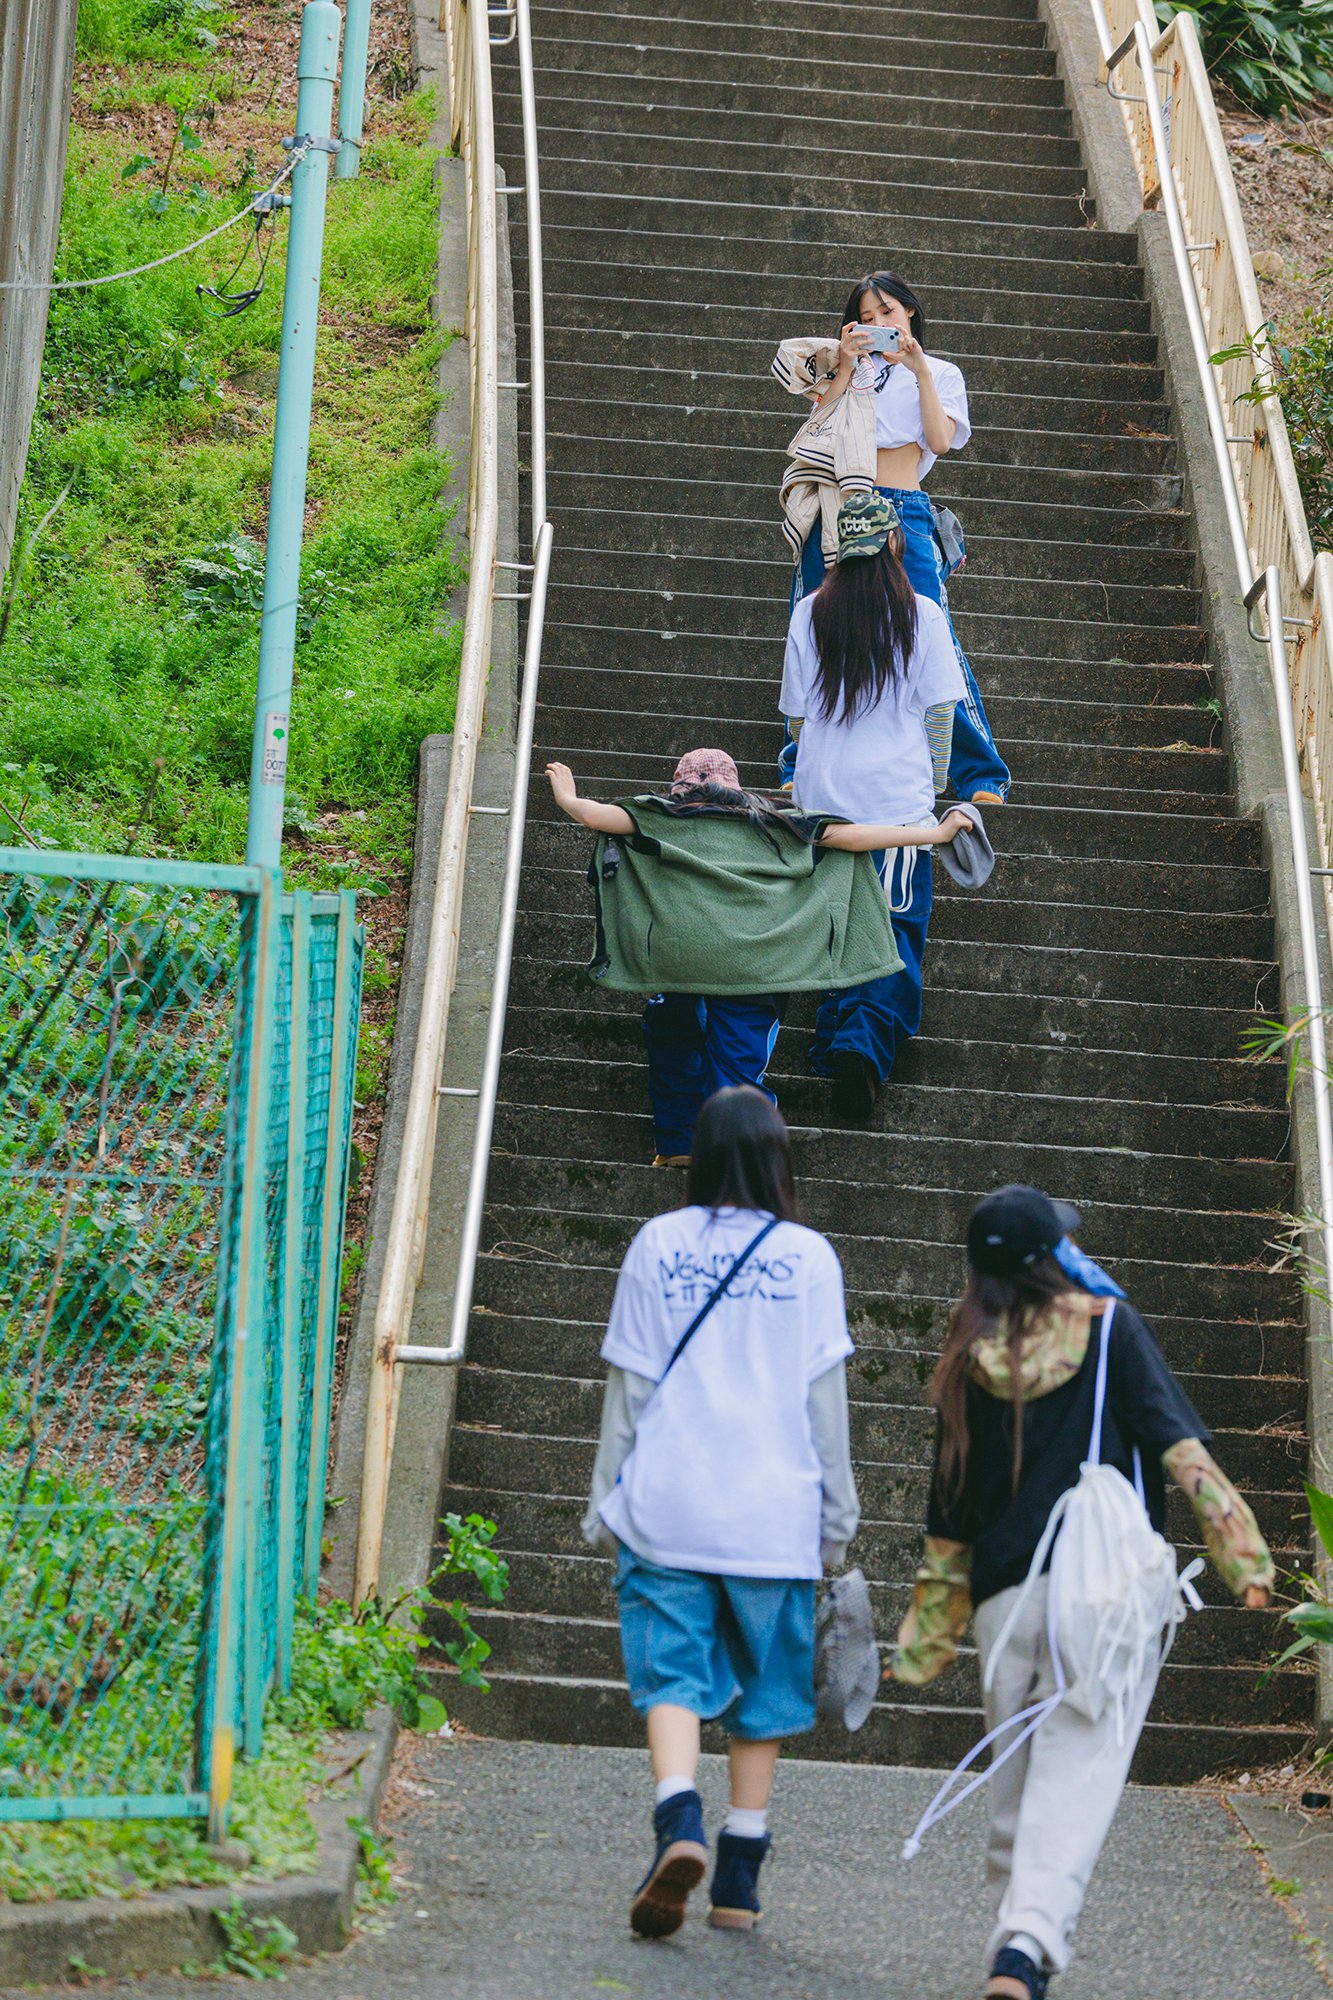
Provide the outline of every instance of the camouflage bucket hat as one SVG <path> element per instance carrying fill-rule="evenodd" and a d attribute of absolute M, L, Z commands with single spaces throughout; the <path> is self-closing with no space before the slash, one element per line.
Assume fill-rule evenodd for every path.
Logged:
<path fill-rule="evenodd" d="M 852 557 L 866 557 L 878 554 L 884 547 L 890 533 L 902 526 L 896 507 L 882 494 L 872 491 L 853 495 L 842 503 L 838 516 L 838 560 L 842 561 Z"/>

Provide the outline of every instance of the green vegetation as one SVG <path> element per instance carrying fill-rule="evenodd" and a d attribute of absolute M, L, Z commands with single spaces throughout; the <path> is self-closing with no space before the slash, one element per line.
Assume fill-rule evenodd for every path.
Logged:
<path fill-rule="evenodd" d="M 1211 76 L 1256 111 L 1272 116 L 1333 92 L 1333 0 L 1181 0 L 1156 0 L 1156 15 L 1164 25 L 1178 12 L 1191 12 L 1199 30 L 1203 54 Z"/>
<path fill-rule="evenodd" d="M 245 256 L 249 222 L 181 261 L 108 287 L 53 296 L 6 630 L 0 645 L 0 801 L 43 845 L 121 849 L 134 837 L 158 758 L 163 763 L 136 849 L 229 862 L 242 856 L 286 225 L 278 220 L 260 298 L 234 317 L 195 290 L 199 281 L 235 293 L 253 286 L 272 225 Z M 394 104 L 372 101 L 362 177 L 330 187 L 293 726 L 289 824 L 296 845 L 292 880 L 318 886 L 370 886 L 406 859 L 415 758 L 422 734 L 451 724 L 458 634 L 437 628 L 460 571 L 442 542 L 441 467 L 430 441 L 440 338 L 428 316 L 436 253 L 429 95 L 418 92 Z M 221 11 L 198 0 L 83 0 L 79 23 L 81 57 L 56 276 L 85 277 L 155 259 L 234 215 L 279 169 L 294 110 L 230 50 L 224 30 L 256 9 Z"/>
<path fill-rule="evenodd" d="M 238 1761 L 229 1835 L 249 1852 L 245 1875 L 258 1880 L 312 1871 L 317 1857 L 308 1801 L 325 1777 L 319 1751 L 330 1730 L 361 1727 L 373 1707 L 390 1705 L 408 1727 L 435 1731 L 448 1721 L 442 1702 L 420 1691 L 416 1671 L 419 1654 L 428 1642 L 420 1628 L 427 1608 L 444 1609 L 460 1634 L 444 1648 L 466 1682 L 486 1687 L 479 1669 L 491 1650 L 472 1627 L 465 1597 L 436 1595 L 454 1579 L 468 1579 L 490 1603 L 501 1603 L 508 1583 L 507 1565 L 492 1552 L 495 1524 L 475 1514 L 464 1520 L 451 1513 L 444 1521 L 448 1553 L 428 1584 L 386 1606 L 371 1598 L 355 1613 L 344 1601 L 299 1606 L 294 1636 L 291 1687 L 268 1697 L 262 1754 L 254 1762 Z M 215 1885 L 237 1880 L 238 1869 L 209 1852 L 200 1821 L 77 1821 L 55 1825 L 0 1822 L 0 1901 L 39 1901 L 100 1895 L 132 1898 L 169 1885 Z M 241 1915 L 229 1937 L 224 1967 L 262 1977 L 238 1961 L 249 1954 L 271 1968 L 290 1954 L 277 1934 L 256 1938 Z M 363 1821 L 351 1821 L 361 1845 L 364 1892 L 368 1902 L 382 1902 L 392 1895 L 386 1846 Z"/>
<path fill-rule="evenodd" d="M 1242 391 L 1238 400 L 1259 403 L 1269 397 L 1275 379 L 1287 425 L 1309 528 L 1317 547 L 1333 548 L 1333 312 L 1310 307 L 1290 339 L 1283 340 L 1275 323 L 1270 321 L 1258 336 L 1218 352 L 1212 359 L 1218 363 L 1244 356 L 1254 363 L 1257 371 L 1249 390 Z"/>

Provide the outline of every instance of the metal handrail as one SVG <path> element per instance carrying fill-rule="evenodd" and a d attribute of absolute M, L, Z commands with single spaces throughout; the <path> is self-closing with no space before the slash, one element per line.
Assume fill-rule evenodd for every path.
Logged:
<path fill-rule="evenodd" d="M 1137 0 L 1138 19 L 1130 33 L 1113 49 L 1101 0 L 1090 0 L 1102 48 L 1102 80 L 1107 81 L 1133 55 L 1144 83 L 1143 105 L 1152 141 L 1160 198 L 1181 290 L 1223 494 L 1232 549 L 1252 637 L 1267 647 L 1275 697 L 1294 872 L 1313 1095 L 1325 1283 L 1333 1282 L 1333 1129 L 1319 955 L 1301 773 L 1286 643 L 1280 569 L 1267 563 L 1256 577 L 1232 445 L 1196 285 L 1183 210 L 1175 178 L 1162 108 L 1153 84 L 1155 59 L 1176 23 L 1155 39 L 1147 24 L 1145 0 Z M 1255 629 L 1254 615 L 1262 599 L 1267 613 L 1267 633 Z M 1265 420 L 1267 412 L 1256 410 L 1256 423 Z"/>
<path fill-rule="evenodd" d="M 468 175 L 469 250 L 467 315 L 472 365 L 471 565 L 451 766 L 428 949 L 421 1018 L 409 1091 L 407 1116 L 373 1336 L 354 1594 L 357 1604 L 378 1587 L 401 1364 L 458 1365 L 464 1358 L 483 1214 L 513 952 L 546 598 L 554 533 L 546 516 L 545 356 L 540 186 L 529 0 L 511 0 L 519 61 L 529 273 L 532 564 L 511 801 L 495 969 L 480 1083 L 469 1187 L 463 1222 L 449 1344 L 441 1349 L 409 1342 L 413 1304 L 424 1252 L 448 1010 L 455 978 L 468 816 L 473 812 L 472 791 L 489 666 L 492 609 L 497 597 L 525 594 L 495 591 L 498 545 L 498 279 L 496 220 L 497 186 L 490 59 L 492 6 L 483 0 L 447 0 L 453 121 Z"/>

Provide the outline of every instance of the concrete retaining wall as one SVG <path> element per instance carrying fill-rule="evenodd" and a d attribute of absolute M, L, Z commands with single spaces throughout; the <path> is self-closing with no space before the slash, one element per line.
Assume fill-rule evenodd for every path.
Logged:
<path fill-rule="evenodd" d="M 51 278 L 60 217 L 71 98 L 77 0 L 0 0 L 0 281 L 47 281 Z M 0 577 L 8 567 L 39 381 L 50 294 L 41 291 L 0 293 Z"/>
<path fill-rule="evenodd" d="M 1250 639 L 1230 542 L 1221 483 L 1165 216 L 1142 211 L 1137 174 L 1119 107 L 1097 83 L 1098 45 L 1088 0 L 1039 0 L 1067 91 L 1102 227 L 1137 232 L 1180 455 L 1185 501 L 1194 518 L 1199 552 L 1199 577 L 1238 809 L 1263 823 L 1264 854 L 1270 875 L 1283 1014 L 1288 1023 L 1304 1016 L 1306 1005 L 1290 837 L 1275 701 L 1266 649 Z M 1308 1289 L 1305 1294 L 1311 1478 L 1326 1489 L 1333 1485 L 1333 1304 Z M 1318 1214 L 1320 1201 L 1313 1101 L 1308 1075 L 1298 1075 L 1291 1104 L 1296 1214 Z M 1333 1653 L 1320 1659 L 1317 1724 L 1321 1741 L 1333 1736 Z M 1315 897 L 1324 993 L 1333 992 L 1333 966 L 1323 916 L 1323 900 Z M 1307 836 L 1311 853 L 1318 853 L 1312 809 L 1307 806 Z"/>

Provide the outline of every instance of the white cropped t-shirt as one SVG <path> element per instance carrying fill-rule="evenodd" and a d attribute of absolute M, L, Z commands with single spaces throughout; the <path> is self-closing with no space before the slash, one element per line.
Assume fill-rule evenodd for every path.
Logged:
<path fill-rule="evenodd" d="M 919 446 L 917 477 L 923 481 L 938 457 L 926 444 L 917 379 L 907 365 L 872 356 L 863 364 L 873 367 L 877 449 L 889 449 L 913 443 Z M 955 428 L 949 449 L 960 450 L 969 442 L 971 428 L 964 377 L 956 365 L 927 355 L 927 363 L 945 413 L 954 419 Z"/>

